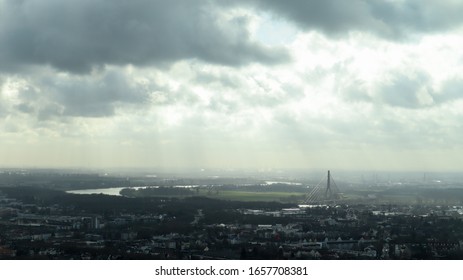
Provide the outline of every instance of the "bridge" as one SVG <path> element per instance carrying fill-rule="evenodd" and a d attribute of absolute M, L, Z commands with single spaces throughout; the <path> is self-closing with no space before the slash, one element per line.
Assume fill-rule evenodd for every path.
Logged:
<path fill-rule="evenodd" d="M 323 204 L 334 204 L 342 198 L 339 189 L 333 179 L 330 173 L 330 170 L 328 170 L 326 178 L 325 175 L 318 184 L 314 187 L 309 190 L 304 201 L 305 204 L 310 204 L 314 205 Z M 326 180 L 326 185 L 322 183 Z"/>

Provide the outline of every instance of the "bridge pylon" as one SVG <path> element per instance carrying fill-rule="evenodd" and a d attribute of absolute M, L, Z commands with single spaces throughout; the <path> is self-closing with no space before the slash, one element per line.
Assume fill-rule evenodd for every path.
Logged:
<path fill-rule="evenodd" d="M 326 179 L 326 186 L 322 184 L 325 178 L 325 175 L 318 184 L 314 187 L 310 189 L 306 196 L 304 203 L 307 204 L 332 204 L 341 199 L 341 194 L 338 188 L 331 175 L 330 169 L 329 171 L 328 169 Z"/>

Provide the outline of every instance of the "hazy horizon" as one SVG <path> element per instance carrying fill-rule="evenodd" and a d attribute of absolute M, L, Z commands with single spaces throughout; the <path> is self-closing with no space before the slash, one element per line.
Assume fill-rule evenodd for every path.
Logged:
<path fill-rule="evenodd" d="M 390 1 L 301 1 L 252 0 L 248 1 L 150 1 L 146 0 L 118 1 L 0 0 L 0 131 L 3 137 L 0 152 L 0 167 L 55 168 L 188 169 L 274 170 L 285 169 L 316 170 L 434 172 L 463 172 L 463 123 L 463 54 L 460 49 L 463 42 L 463 3 L 452 1 L 425 2 L 416 0 Z"/>

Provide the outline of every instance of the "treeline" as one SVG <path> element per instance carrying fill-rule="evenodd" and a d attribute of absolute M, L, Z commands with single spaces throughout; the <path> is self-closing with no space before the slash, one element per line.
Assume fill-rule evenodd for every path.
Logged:
<path fill-rule="evenodd" d="M 131 212 L 155 210 L 160 203 L 160 199 L 152 197 L 153 198 L 144 198 L 134 199 L 118 196 L 113 196 L 98 194 L 85 195 L 83 194 L 70 194 L 62 191 L 33 187 L 13 187 L 9 188 L 0 188 L 0 191 L 10 197 L 28 204 L 35 204 L 39 206 L 48 206 L 57 205 L 64 209 L 69 209 L 69 211 L 84 211 L 90 213 L 96 213 L 101 214 L 109 212 L 114 213 Z"/>
<path fill-rule="evenodd" d="M 15 173 L 10 172 L 8 173 L 0 173 L 0 186 L 11 187 L 21 186 L 28 187 L 41 187 L 49 189 L 64 190 L 69 190 L 101 188 L 107 188 L 108 186 L 121 187 L 129 186 L 130 182 L 126 178 L 105 176 L 100 176 L 97 174 L 76 174 L 44 173 Z"/>
<path fill-rule="evenodd" d="M 177 198 L 155 197 L 148 197 L 130 198 L 122 196 L 112 196 L 100 194 L 71 194 L 61 191 L 32 187 L 8 187 L 6 188 L 0 188 L 0 191 L 9 197 L 14 198 L 25 203 L 35 204 L 39 206 L 46 206 L 59 205 L 63 208 L 85 211 L 89 213 L 115 213 L 156 212 L 171 213 L 175 215 L 181 210 L 185 210 L 191 213 L 195 213 L 197 209 L 256 209 L 277 210 L 283 208 L 295 207 L 295 204 L 290 203 L 268 202 L 262 201 L 250 202 L 221 200 L 203 197 L 192 196 L 181 199 Z"/>
<path fill-rule="evenodd" d="M 404 198 L 409 197 L 410 199 L 414 199 L 418 198 L 424 202 L 437 201 L 444 203 L 459 203 L 463 202 L 463 188 L 423 188 L 411 187 L 405 188 L 394 188 L 378 192 L 379 195 L 383 197 L 393 196 L 404 197 Z"/>
<path fill-rule="evenodd" d="M 305 193 L 309 191 L 305 186 L 297 185 L 292 185 L 281 183 L 276 184 L 264 185 L 263 184 L 249 185 L 227 185 L 215 186 L 213 187 L 222 190 L 240 191 L 259 192 L 296 192 Z"/>
<path fill-rule="evenodd" d="M 126 188 L 121 190 L 120 193 L 123 196 L 134 198 L 137 197 L 144 197 L 167 196 L 190 196 L 196 194 L 189 188 L 167 187 L 160 187 L 152 188 L 142 188 L 138 189 Z"/>

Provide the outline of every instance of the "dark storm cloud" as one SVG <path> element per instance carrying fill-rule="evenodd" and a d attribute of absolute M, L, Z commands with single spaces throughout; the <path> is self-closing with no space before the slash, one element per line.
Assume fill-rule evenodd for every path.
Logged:
<path fill-rule="evenodd" d="M 391 39 L 399 39 L 420 33 L 440 31 L 455 28 L 463 23 L 461 15 L 463 11 L 463 2 L 455 1 L 431 1 L 411 0 L 401 1 L 339 0 L 292 0 L 288 1 L 272 0 L 253 0 L 259 9 L 265 10 L 294 22 L 304 29 L 316 29 L 330 35 L 339 35 L 351 31 L 366 31 Z M 243 1 L 244 4 L 251 1 Z"/>
<path fill-rule="evenodd" d="M 50 0 L 5 0 L 0 3 L 0 52 L 1 68 L 11 70 L 22 65 L 36 64 L 40 65 L 47 64 L 64 71 L 75 72 L 87 72 L 94 68 L 109 64 L 118 65 L 134 64 L 139 66 L 148 65 L 157 65 L 183 59 L 199 59 L 209 62 L 236 66 L 256 61 L 270 64 L 285 61 L 288 57 L 286 50 L 266 47 L 251 40 L 246 27 L 246 18 L 222 19 L 213 2 L 196 0 L 180 1 L 135 0 L 131 1 L 117 0 L 86 0 L 72 1 Z"/>

